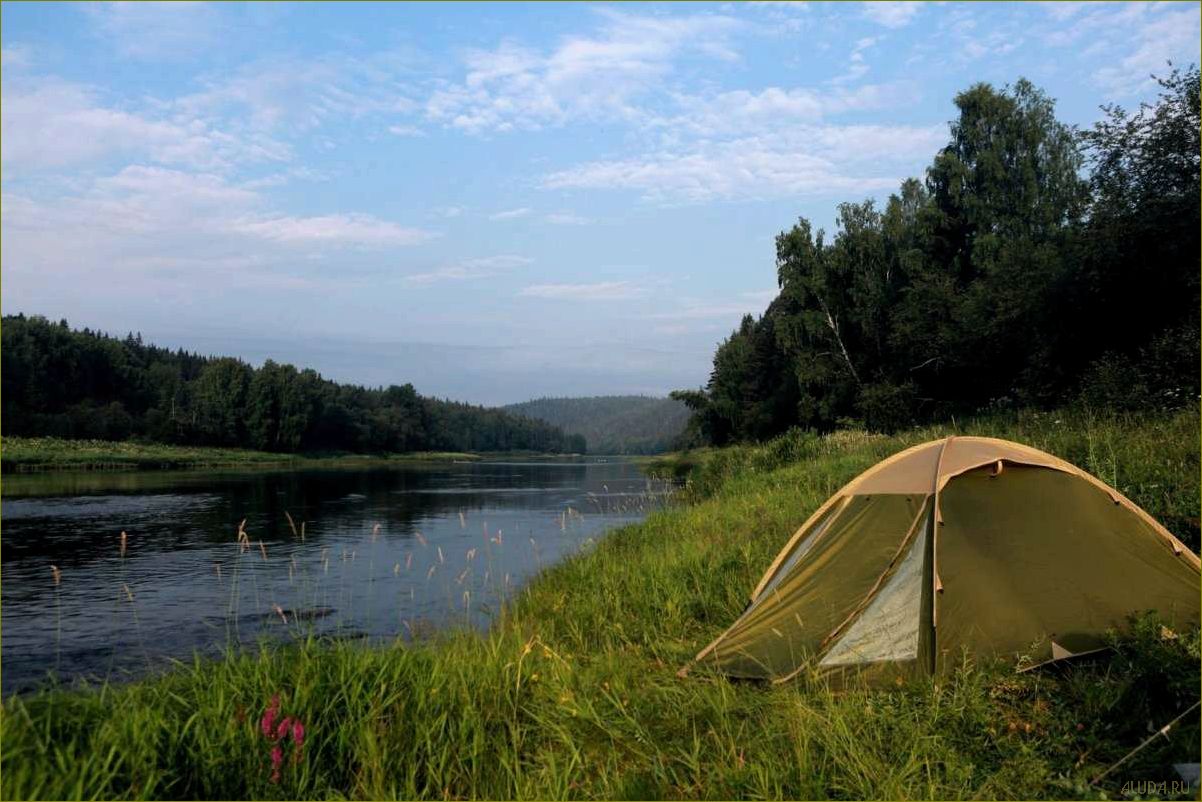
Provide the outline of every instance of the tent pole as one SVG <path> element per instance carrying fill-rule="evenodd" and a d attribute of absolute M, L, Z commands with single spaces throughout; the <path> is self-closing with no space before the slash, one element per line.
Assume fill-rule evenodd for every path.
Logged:
<path fill-rule="evenodd" d="M 950 434 L 944 441 L 938 457 L 933 484 L 933 507 L 931 541 L 932 555 L 932 628 L 937 628 L 937 618 L 938 594 L 942 589 L 938 571 L 937 553 L 937 540 L 939 528 L 941 521 L 941 511 L 939 503 L 939 498 L 943 460 L 948 446 L 954 437 Z"/>
<path fill-rule="evenodd" d="M 1188 714 L 1202 705 L 1202 701 L 1195 703 L 1190 707 L 1141 743 L 1122 758 L 1096 777 L 1090 781 L 1090 785 L 1095 785 L 1109 774 L 1116 768 L 1143 749 L 1158 736 L 1163 736 L 1167 739 L 1168 733 L 1173 726 Z"/>

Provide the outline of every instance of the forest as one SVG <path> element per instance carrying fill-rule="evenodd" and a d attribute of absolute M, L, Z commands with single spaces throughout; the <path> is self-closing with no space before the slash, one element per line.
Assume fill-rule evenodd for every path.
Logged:
<path fill-rule="evenodd" d="M 1132 111 L 1108 104 L 1095 125 L 1080 131 L 1057 120 L 1053 100 L 1025 79 L 1002 89 L 979 83 L 956 96 L 949 141 L 935 156 L 922 179 L 909 179 L 880 207 L 873 200 L 840 204 L 833 237 L 804 219 L 775 239 L 779 293 L 759 319 L 750 316 L 717 348 L 706 387 L 672 393 L 691 408 L 690 436 L 717 445 L 766 439 L 796 425 L 822 431 L 854 425 L 883 432 L 963 414 L 1020 407 L 1045 408 L 1073 403 L 1096 409 L 1169 409 L 1197 403 L 1199 395 L 1199 69 L 1194 65 L 1159 78 L 1158 100 Z"/>
<path fill-rule="evenodd" d="M 590 454 L 645 455 L 662 453 L 677 447 L 690 413 L 682 402 L 672 399 L 633 395 L 568 398 L 541 398 L 504 407 L 511 413 L 545 421 L 561 428 L 567 433 L 581 435 L 586 439 Z"/>
<path fill-rule="evenodd" d="M 37 317 L 3 316 L 0 335 L 3 434 L 113 440 L 138 439 L 160 443 L 251 448 L 275 452 L 349 451 L 363 453 L 391 453 L 421 451 L 531 451 L 547 453 L 584 453 L 585 439 L 543 422 L 484 407 L 423 397 L 410 384 L 373 389 L 325 380 L 317 372 L 267 360 L 259 369 L 235 358 L 205 356 L 148 345 L 136 334 L 118 338 Z"/>

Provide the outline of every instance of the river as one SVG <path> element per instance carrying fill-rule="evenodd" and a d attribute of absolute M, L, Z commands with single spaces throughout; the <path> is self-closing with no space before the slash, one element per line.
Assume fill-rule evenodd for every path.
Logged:
<path fill-rule="evenodd" d="M 636 464 L 622 460 L 568 459 L 422 463 L 370 468 L 5 475 L 0 540 L 3 654 L 2 690 L 5 694 L 34 687 L 52 673 L 61 679 L 119 679 L 142 675 L 198 653 L 214 655 L 231 646 L 314 635 L 377 641 L 417 637 L 448 625 L 487 626 L 502 602 L 541 568 L 593 546 L 608 528 L 640 520 L 665 500 L 670 488 L 644 476 Z"/>

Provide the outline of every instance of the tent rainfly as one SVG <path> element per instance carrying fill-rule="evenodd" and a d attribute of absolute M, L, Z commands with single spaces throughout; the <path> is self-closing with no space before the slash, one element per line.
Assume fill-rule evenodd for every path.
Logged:
<path fill-rule="evenodd" d="M 1121 629 L 1131 613 L 1153 609 L 1176 627 L 1200 621 L 1200 559 L 1142 509 L 1098 479 L 1067 462 L 1033 448 L 998 439 L 955 436 L 918 445 L 886 459 L 853 480 L 818 509 L 790 539 L 762 577 L 742 615 L 694 659 L 729 676 L 787 681 L 807 667 L 838 681 L 857 674 L 871 683 L 944 673 L 954 668 L 965 655 L 1024 659 L 1031 666 L 1103 648 L 1107 629 Z"/>

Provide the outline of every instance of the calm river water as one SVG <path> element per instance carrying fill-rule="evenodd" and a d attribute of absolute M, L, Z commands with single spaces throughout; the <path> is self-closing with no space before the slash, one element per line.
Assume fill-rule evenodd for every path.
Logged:
<path fill-rule="evenodd" d="M 378 469 L 22 475 L 4 476 L 0 558 L 2 562 L 2 691 L 8 693 L 33 687 L 52 671 L 62 678 L 122 678 L 238 643 L 311 634 L 377 639 L 405 638 L 448 625 L 487 626 L 500 601 L 542 567 L 593 545 L 607 528 L 639 520 L 664 501 L 668 488 L 645 477 L 633 462 L 588 460 L 514 461 L 408 464 Z M 121 531 L 127 534 L 124 556 L 121 551 Z"/>

